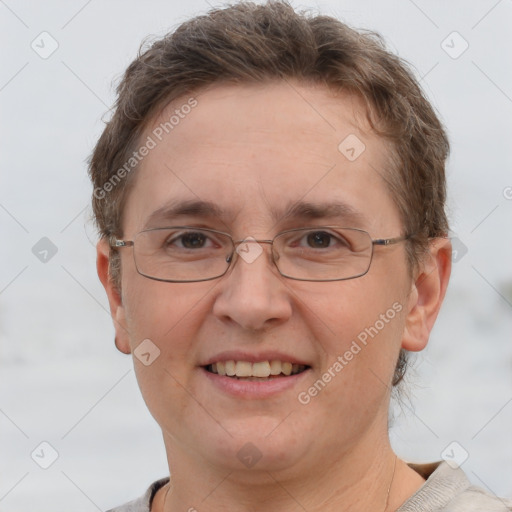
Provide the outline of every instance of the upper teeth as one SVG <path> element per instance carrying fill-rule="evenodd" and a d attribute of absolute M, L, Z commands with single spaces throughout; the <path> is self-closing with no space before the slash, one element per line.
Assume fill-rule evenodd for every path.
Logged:
<path fill-rule="evenodd" d="M 228 361 L 214 363 L 210 365 L 211 371 L 220 375 L 234 376 L 239 377 L 268 377 L 271 375 L 278 375 L 282 373 L 286 376 L 298 373 L 307 367 L 304 365 L 293 364 L 289 362 L 284 362 L 277 360 L 257 362 L 253 363 L 245 361 L 238 361 L 230 360 Z"/>

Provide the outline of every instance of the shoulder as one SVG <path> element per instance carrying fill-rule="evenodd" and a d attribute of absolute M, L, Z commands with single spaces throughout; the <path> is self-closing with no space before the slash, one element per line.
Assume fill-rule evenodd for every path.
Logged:
<path fill-rule="evenodd" d="M 148 488 L 143 496 L 118 507 L 111 509 L 106 512 L 150 512 L 151 508 L 151 503 L 155 494 L 159 489 L 169 482 L 169 478 L 168 477 L 159 480 L 155 482 Z"/>
<path fill-rule="evenodd" d="M 467 490 L 456 497 L 449 503 L 446 512 L 471 511 L 500 512 L 512 512 L 512 500 L 510 499 L 502 498 L 488 492 L 483 489 L 476 486 L 470 486 Z"/>
<path fill-rule="evenodd" d="M 446 462 L 437 462 L 429 464 L 409 464 L 409 466 L 423 476 L 426 480 L 422 487 L 399 508 L 396 512 L 512 512 L 512 500 L 499 497 L 477 486 L 471 484 L 463 470 L 459 467 L 453 468 Z"/>

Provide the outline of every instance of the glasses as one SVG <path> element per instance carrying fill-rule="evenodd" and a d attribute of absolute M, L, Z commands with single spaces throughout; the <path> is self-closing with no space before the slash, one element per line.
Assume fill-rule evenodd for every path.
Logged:
<path fill-rule="evenodd" d="M 228 233 L 210 229 L 197 228 L 189 226 L 176 226 L 171 227 L 148 229 L 140 232 L 131 240 L 122 240 L 112 237 L 109 245 L 114 248 L 132 247 L 136 268 L 139 274 L 151 279 L 167 282 L 196 282 L 216 279 L 226 274 L 235 259 L 235 253 L 250 264 L 264 251 L 260 244 L 270 244 L 272 260 L 280 274 L 287 278 L 304 281 L 335 281 L 351 279 L 365 275 L 370 268 L 374 246 L 388 246 L 409 239 L 410 235 L 384 239 L 373 239 L 365 230 L 332 226 L 292 229 L 279 233 L 271 240 L 257 240 L 251 237 L 236 242 Z"/>

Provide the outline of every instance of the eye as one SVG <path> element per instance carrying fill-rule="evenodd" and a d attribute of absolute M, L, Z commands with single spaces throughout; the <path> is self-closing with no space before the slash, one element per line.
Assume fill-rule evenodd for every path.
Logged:
<path fill-rule="evenodd" d="M 211 247 L 212 242 L 206 234 L 201 232 L 195 231 L 197 232 L 192 231 L 183 233 L 175 234 L 167 238 L 165 243 L 167 247 L 174 245 L 180 248 L 187 249 L 200 249 L 204 248 Z"/>
<path fill-rule="evenodd" d="M 308 248 L 318 249 L 335 248 L 348 248 L 349 244 L 347 240 L 341 235 L 326 231 L 313 231 L 306 234 L 300 241 L 299 245 L 303 245 L 303 241 L 305 238 L 305 242 Z"/>
<path fill-rule="evenodd" d="M 316 248 L 325 248 L 330 246 L 332 241 L 332 235 L 324 231 L 320 231 L 316 232 L 310 233 L 306 235 L 307 240 L 307 244 L 311 247 Z"/>

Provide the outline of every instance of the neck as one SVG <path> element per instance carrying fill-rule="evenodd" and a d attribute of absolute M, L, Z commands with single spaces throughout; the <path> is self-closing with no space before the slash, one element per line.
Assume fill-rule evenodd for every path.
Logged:
<path fill-rule="evenodd" d="M 402 461 L 397 461 L 387 439 L 384 444 L 382 439 L 368 449 L 368 443 L 363 443 L 338 457 L 324 458 L 315 465 L 308 463 L 301 466 L 279 471 L 250 469 L 242 471 L 238 468 L 216 467 L 185 457 L 174 447 L 168 447 L 169 459 L 173 461 L 172 470 L 172 487 L 165 497 L 165 507 L 163 502 L 165 491 L 154 501 L 153 512 L 171 512 L 177 510 L 201 510 L 212 512 L 234 510 L 257 512 L 272 509 L 286 512 L 303 508 L 311 512 L 349 512 L 370 510 L 380 512 L 394 510 L 422 484 L 423 480 Z"/>

